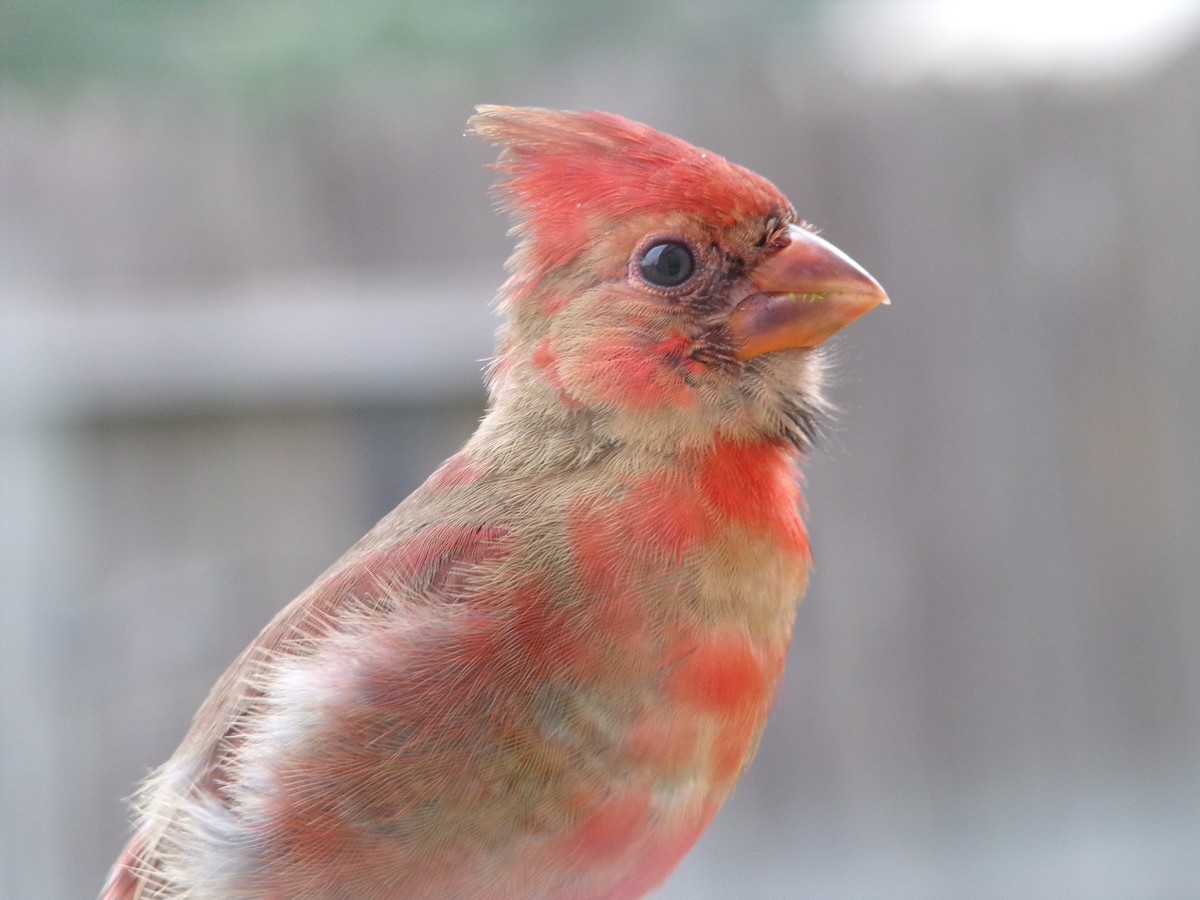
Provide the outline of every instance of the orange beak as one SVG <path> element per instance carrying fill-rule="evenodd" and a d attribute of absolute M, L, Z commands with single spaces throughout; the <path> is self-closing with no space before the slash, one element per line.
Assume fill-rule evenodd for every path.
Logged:
<path fill-rule="evenodd" d="M 756 291 L 739 303 L 730 316 L 729 325 L 735 344 L 736 358 L 744 360 L 777 350 L 811 348 L 820 344 L 832 335 L 880 304 L 888 304 L 889 300 L 883 288 L 860 266 L 836 247 L 801 226 L 788 225 L 789 243 L 759 265 L 748 277 Z"/>

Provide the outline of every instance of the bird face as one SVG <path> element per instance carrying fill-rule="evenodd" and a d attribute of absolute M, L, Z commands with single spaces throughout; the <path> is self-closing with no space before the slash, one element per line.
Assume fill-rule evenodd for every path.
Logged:
<path fill-rule="evenodd" d="M 882 289 L 860 266 L 801 224 L 786 198 L 764 179 L 717 156 L 636 123 L 601 114 L 484 108 L 474 121 L 476 130 L 502 143 L 500 195 L 517 215 L 518 246 L 509 268 L 523 275 L 510 281 L 502 298 L 510 317 L 501 374 L 517 373 L 525 395 L 540 384 L 549 406 L 585 414 L 594 427 L 620 440 L 658 443 L 712 440 L 714 433 L 743 440 L 782 437 L 802 446 L 809 441 L 820 402 L 820 343 L 887 298 Z"/>
<path fill-rule="evenodd" d="M 872 277 L 832 246 L 796 222 L 790 208 L 781 208 L 721 226 L 689 214 L 643 215 L 614 226 L 567 267 L 538 305 L 538 335 L 528 359 L 561 402 L 597 413 L 625 435 L 694 431 L 699 435 L 778 433 L 800 444 L 812 438 L 813 418 L 820 405 L 818 346 L 831 335 L 887 298 Z"/>

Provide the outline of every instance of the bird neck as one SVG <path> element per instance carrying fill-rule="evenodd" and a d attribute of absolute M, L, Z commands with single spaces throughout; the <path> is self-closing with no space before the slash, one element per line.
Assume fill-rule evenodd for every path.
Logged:
<path fill-rule="evenodd" d="M 662 403 L 646 408 L 640 405 L 603 402 L 565 401 L 559 386 L 545 372 L 510 346 L 501 358 L 502 372 L 493 371 L 490 407 L 467 448 L 470 456 L 490 471 L 547 475 L 588 467 L 601 458 L 619 456 L 623 468 L 670 466 L 675 461 L 692 467 L 701 459 L 727 452 L 730 447 L 769 447 L 769 455 L 783 457 L 788 465 L 796 464 L 806 443 L 794 440 L 784 415 L 765 414 L 734 391 L 710 404 L 697 395 L 680 404 Z"/>
<path fill-rule="evenodd" d="M 500 475 L 547 477 L 591 468 L 602 461 L 620 471 L 683 469 L 695 470 L 697 466 L 711 466 L 715 472 L 726 466 L 738 477 L 757 481 L 758 470 L 787 471 L 789 480 L 793 480 L 801 454 L 785 437 L 723 432 L 704 423 L 668 422 L 666 428 L 648 427 L 642 422 L 622 422 L 619 416 L 608 416 L 586 410 L 517 403 L 497 403 L 490 409 L 464 450 L 478 469 Z"/>

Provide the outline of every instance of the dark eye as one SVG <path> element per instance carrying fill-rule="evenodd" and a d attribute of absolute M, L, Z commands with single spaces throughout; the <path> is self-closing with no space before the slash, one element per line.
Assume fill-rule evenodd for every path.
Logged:
<path fill-rule="evenodd" d="M 682 284 L 690 278 L 694 270 L 694 260 L 691 252 L 686 245 L 672 241 L 667 241 L 651 246 L 642 256 L 639 267 L 642 277 L 650 284 L 661 287 L 674 287 Z"/>

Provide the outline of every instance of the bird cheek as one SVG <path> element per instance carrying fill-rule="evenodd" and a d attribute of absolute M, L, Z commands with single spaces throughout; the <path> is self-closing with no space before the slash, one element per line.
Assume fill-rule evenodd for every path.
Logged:
<path fill-rule="evenodd" d="M 698 397 L 688 382 L 688 376 L 696 374 L 704 367 L 689 358 L 690 339 L 683 335 L 675 335 L 662 340 L 641 342 L 626 331 L 598 335 L 590 342 L 585 355 L 561 362 L 560 366 L 565 382 L 578 393 L 602 405 L 633 411 L 646 412 L 664 408 L 683 409 L 698 406 Z"/>
<path fill-rule="evenodd" d="M 565 405 L 573 407 L 579 405 L 578 400 L 573 396 L 564 382 L 559 363 L 559 356 L 550 337 L 546 337 L 538 344 L 531 357 L 531 361 L 536 369 L 540 371 L 545 382 L 558 396 Z"/>
<path fill-rule="evenodd" d="M 540 313 L 544 318 L 549 319 L 556 315 L 567 305 L 571 298 L 569 294 L 561 292 L 548 291 L 542 295 L 540 302 Z"/>

